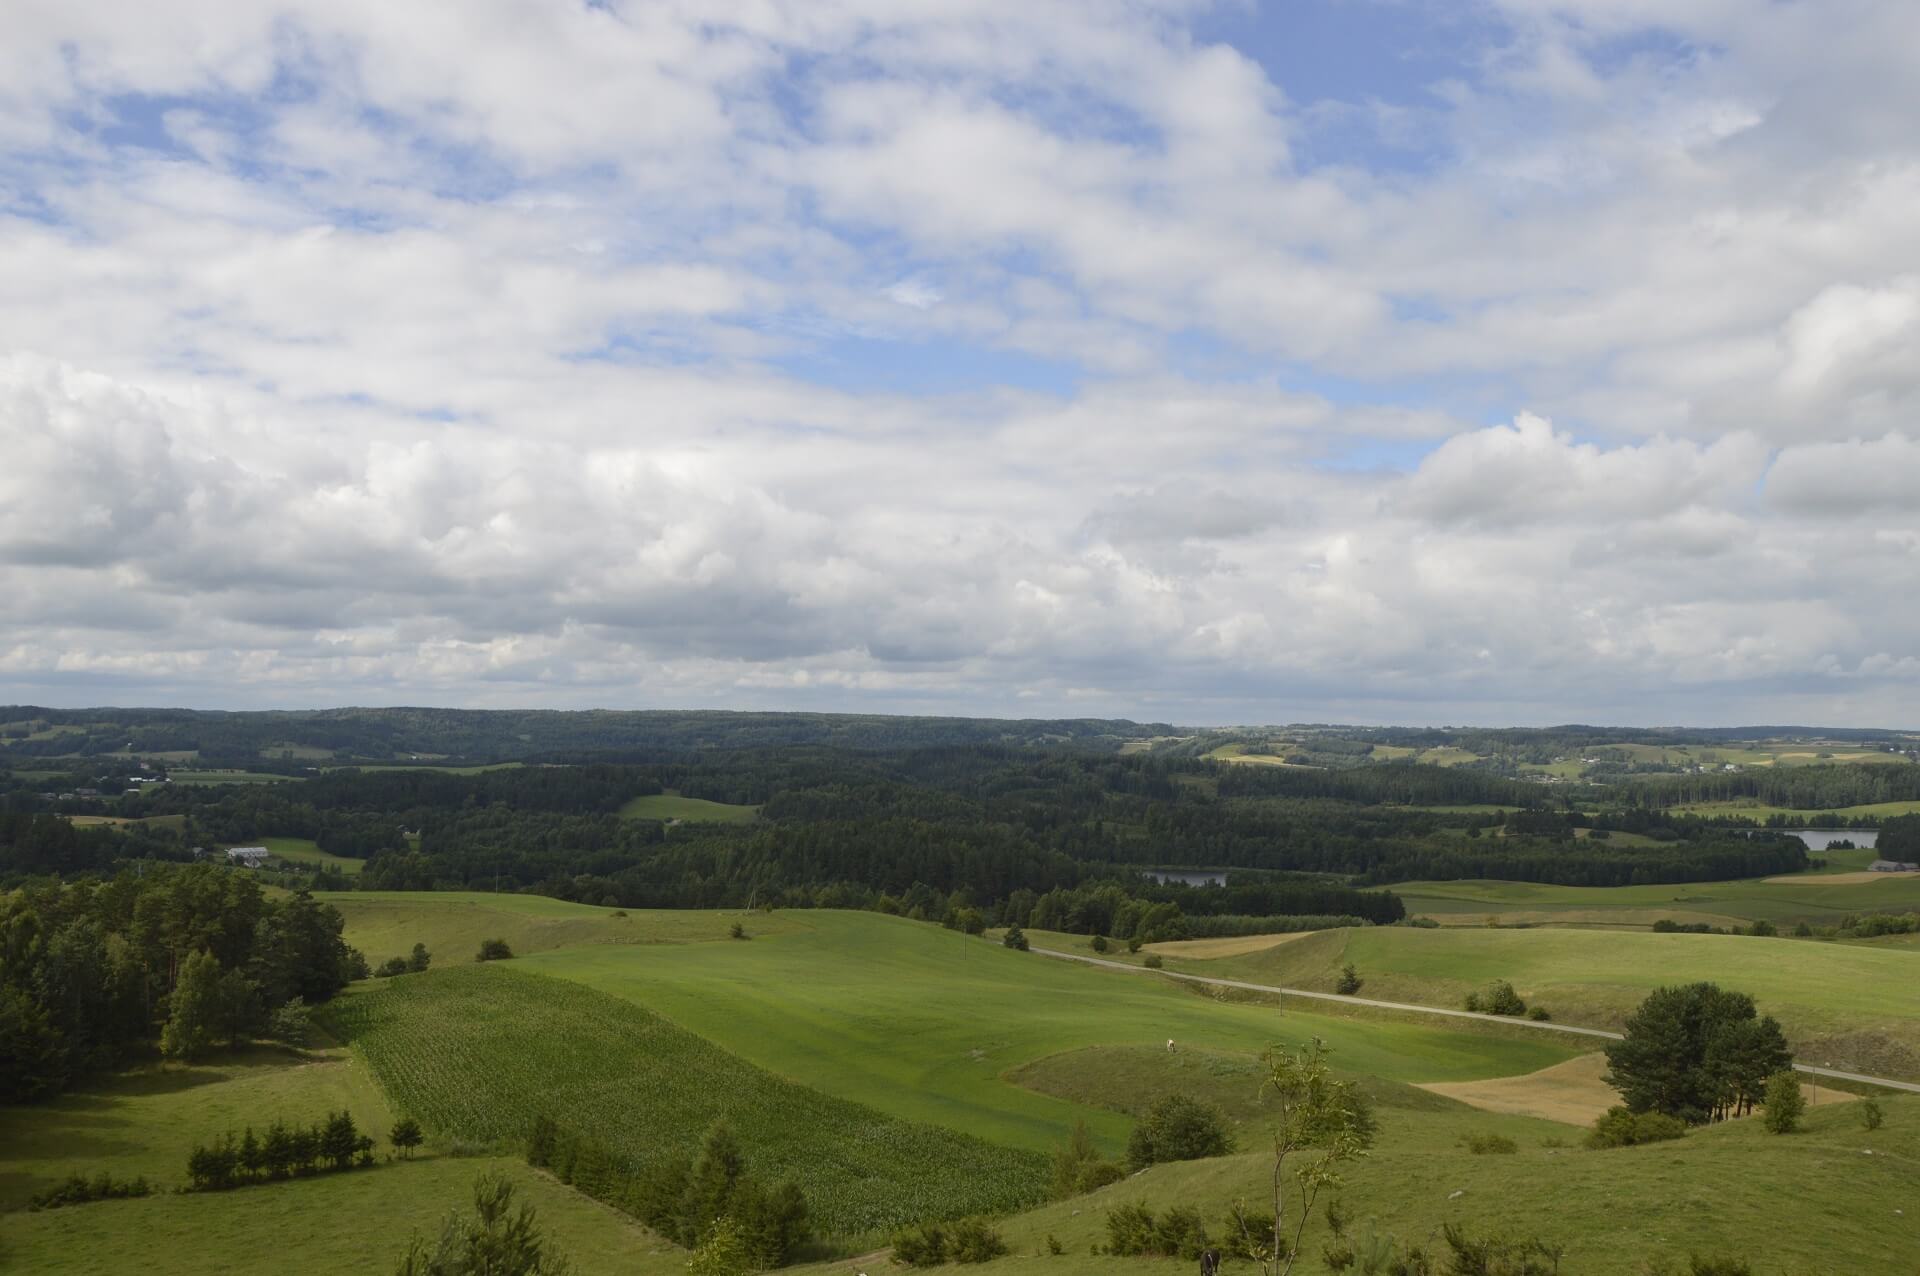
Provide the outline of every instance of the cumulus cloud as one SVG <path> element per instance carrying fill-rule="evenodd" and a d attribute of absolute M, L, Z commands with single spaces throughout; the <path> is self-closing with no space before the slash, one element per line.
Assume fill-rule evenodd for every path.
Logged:
<path fill-rule="evenodd" d="M 1920 679 L 1897 645 L 1920 552 L 1919 221 L 1920 16 L 1892 0 L 1814 6 L 1501 0 L 1443 56 L 1456 73 L 1383 102 L 1311 100 L 1271 64 L 1196 35 L 1199 3 L 965 3 L 903 10 L 871 0 L 737 7 L 645 0 L 591 6 L 488 0 L 451 19 L 405 6 L 279 0 L 245 9 L 205 4 L 35 6 L 10 27 L 0 67 L 0 681 L 8 698 L 74 701 L 717 704 L 1125 714 L 1179 718 L 1883 720 L 1920 710 Z"/>

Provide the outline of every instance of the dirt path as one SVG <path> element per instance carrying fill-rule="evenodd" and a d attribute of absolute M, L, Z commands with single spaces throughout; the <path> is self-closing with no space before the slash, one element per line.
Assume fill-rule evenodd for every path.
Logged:
<path fill-rule="evenodd" d="M 1074 961 L 1133 974 L 1158 975 L 1166 978 L 1205 985 L 1420 1014 L 1481 1021 L 1513 1027 L 1612 1040 L 1622 1039 L 1622 1034 L 1606 1030 L 1451 1009 L 1306 990 L 1256 984 L 1242 981 L 1147 968 L 1109 960 L 1035 947 L 1030 951 L 1057 959 Z M 1795 1069 L 1803 1074 L 1876 1086 L 1911 1093 L 1920 1093 L 1920 1084 L 1804 1064 L 1794 1064 Z"/>

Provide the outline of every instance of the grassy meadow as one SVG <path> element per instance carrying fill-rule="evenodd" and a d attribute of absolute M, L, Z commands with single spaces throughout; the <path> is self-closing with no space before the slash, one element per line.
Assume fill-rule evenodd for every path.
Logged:
<path fill-rule="evenodd" d="M 636 797 L 623 804 L 618 814 L 623 818 L 666 821 L 744 823 L 758 819 L 758 807 L 723 803 L 683 796 L 671 790 L 663 793 Z"/>
<path fill-rule="evenodd" d="M 1480 926 L 1491 922 L 1644 927 L 1663 917 L 1683 922 L 1698 921 L 1720 926 L 1748 924 L 1760 918 L 1789 926 L 1802 920 L 1817 926 L 1833 926 L 1849 915 L 1920 910 L 1920 878 L 1881 874 L 1869 881 L 1823 880 L 1839 874 L 1803 873 L 1780 878 L 1647 886 L 1584 887 L 1483 880 L 1399 883 L 1390 888 L 1404 900 L 1410 915 L 1431 917 L 1446 926 Z"/>
<path fill-rule="evenodd" d="M 339 909 L 345 921 L 344 939 L 376 965 L 387 957 L 407 955 L 416 941 L 426 944 L 437 966 L 473 962 L 482 939 L 504 938 L 517 956 L 558 948 L 598 945 L 681 944 L 726 938 L 733 921 L 743 919 L 757 932 L 780 932 L 797 926 L 789 917 L 678 910 L 622 910 L 512 893 L 351 891 L 320 893 L 317 897 Z"/>
<path fill-rule="evenodd" d="M 238 1054 L 220 1053 L 197 1065 L 150 1064 L 30 1107 L 0 1107 L 0 1210 L 21 1209 L 30 1197 L 77 1173 L 89 1174 L 109 1166 L 117 1178 L 144 1176 L 157 1185 L 172 1187 L 186 1183 L 185 1164 L 192 1146 L 249 1125 L 260 1131 L 278 1118 L 304 1125 L 342 1107 L 352 1112 L 359 1126 L 383 1140 L 393 1120 L 384 1095 L 364 1066 L 338 1045 L 300 1051 L 264 1047 Z"/>
<path fill-rule="evenodd" d="M 1557 1021 L 1616 1030 L 1647 993 L 1663 985 L 1709 980 L 1753 994 L 1764 1012 L 1776 1015 L 1805 1061 L 1920 1080 L 1920 998 L 1892 991 L 1913 987 L 1912 951 L 1781 938 L 1543 928 L 1524 929 L 1371 927 L 1328 931 L 1243 954 L 1203 959 L 1167 957 L 1168 969 L 1320 991 L 1334 991 L 1342 967 L 1350 962 L 1365 981 L 1361 996 L 1451 1007 L 1495 979 L 1508 979 L 1528 1002 L 1546 1007 Z"/>
<path fill-rule="evenodd" d="M 290 837 L 265 837 L 257 840 L 257 844 L 264 846 L 275 858 L 311 867 L 328 869 L 348 875 L 358 875 L 364 868 L 364 860 L 330 854 L 322 850 L 310 839 Z"/>

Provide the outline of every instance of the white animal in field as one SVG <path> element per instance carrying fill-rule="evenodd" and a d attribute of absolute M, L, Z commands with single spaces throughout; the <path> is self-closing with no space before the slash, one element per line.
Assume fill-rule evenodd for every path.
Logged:
<path fill-rule="evenodd" d="M 1167 1051 L 1171 1053 L 1175 1052 L 1175 1043 L 1173 1039 L 1169 1038 L 1166 1044 Z"/>

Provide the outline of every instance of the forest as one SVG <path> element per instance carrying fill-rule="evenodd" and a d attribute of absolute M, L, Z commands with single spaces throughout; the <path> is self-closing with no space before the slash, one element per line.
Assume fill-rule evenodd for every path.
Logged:
<path fill-rule="evenodd" d="M 194 849 L 280 837 L 311 839 L 322 853 L 363 862 L 360 874 L 282 868 L 289 880 L 338 889 L 508 889 L 623 907 L 841 906 L 947 917 L 960 908 L 1025 921 L 1013 902 L 1057 895 L 1059 916 L 1088 916 L 1087 892 L 1116 891 L 1146 907 L 1170 904 L 1183 918 L 1332 915 L 1385 923 L 1401 916 L 1400 903 L 1381 888 L 1406 880 L 1490 878 L 1591 886 L 1712 880 L 1798 870 L 1807 860 L 1799 840 L 1630 805 L 1601 812 L 1578 809 L 1545 789 L 1469 768 L 1400 764 L 1341 770 L 1233 765 L 1196 757 L 1029 744 L 981 743 L 859 750 L 815 744 L 615 752 L 623 760 L 519 766 L 469 773 L 425 767 L 379 770 L 342 767 L 283 784 L 151 784 L 114 802 L 121 826 L 78 828 L 48 808 L 80 809 L 14 781 L 0 813 L 0 881 L 95 872 L 142 860 L 187 861 Z M 737 823 L 647 816 L 643 800 L 663 795 L 720 804 Z M 1148 870 L 1207 869 L 1226 880 L 1206 887 L 1154 880 Z"/>

